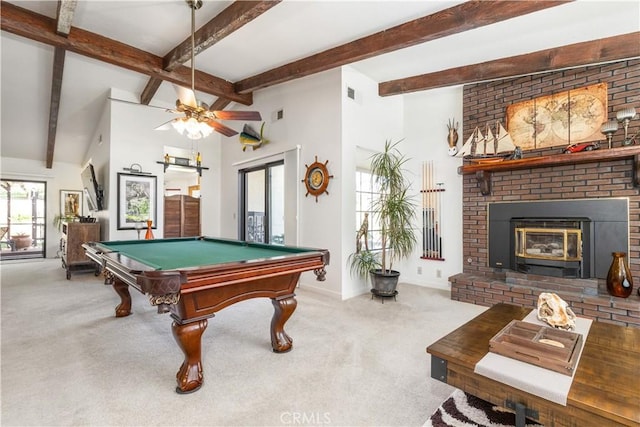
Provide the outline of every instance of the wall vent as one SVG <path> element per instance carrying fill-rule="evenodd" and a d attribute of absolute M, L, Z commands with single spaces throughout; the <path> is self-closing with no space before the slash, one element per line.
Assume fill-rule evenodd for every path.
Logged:
<path fill-rule="evenodd" d="M 355 100 L 355 89 L 351 88 L 352 87 L 347 87 L 347 97 L 351 99 Z"/>
<path fill-rule="evenodd" d="M 279 109 L 279 110 L 273 112 L 272 115 L 272 122 L 274 122 L 280 120 L 284 118 L 284 111 L 283 109 Z"/>

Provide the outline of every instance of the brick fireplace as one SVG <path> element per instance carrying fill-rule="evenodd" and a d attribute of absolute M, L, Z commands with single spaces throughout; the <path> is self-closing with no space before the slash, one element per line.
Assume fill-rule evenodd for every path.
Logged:
<path fill-rule="evenodd" d="M 488 306 L 503 302 L 535 308 L 538 295 L 544 291 L 555 292 L 568 302 L 577 315 L 593 318 L 599 321 L 640 327 L 640 298 L 637 293 L 640 283 L 640 192 L 634 182 L 639 155 L 609 157 L 604 156 L 585 162 L 539 165 L 508 170 L 493 170 L 490 175 L 491 190 L 487 195 L 481 194 L 481 184 L 477 174 L 463 174 L 463 272 L 450 277 L 452 299 Z M 602 272 L 611 262 L 611 248 L 589 255 L 595 264 L 587 266 L 592 273 L 575 275 L 571 274 L 547 274 L 544 269 L 522 272 L 509 266 L 492 264 L 489 241 L 489 206 L 497 203 L 546 202 L 557 205 L 570 201 L 600 200 L 601 199 L 624 200 L 628 205 L 627 241 L 621 240 L 619 251 L 627 252 L 627 258 L 634 281 L 633 294 L 627 299 L 608 296 Z M 469 135 L 476 126 L 497 120 L 503 121 L 506 105 L 540 96 L 600 82 L 608 82 L 609 104 L 609 117 L 615 117 L 615 112 L 623 107 L 633 106 L 640 110 L 640 59 L 613 63 L 467 86 L 464 89 L 464 135 Z M 547 156 L 572 156 L 561 153 L 563 146 L 550 149 L 524 152 L 525 158 Z M 613 137 L 613 148 L 622 147 L 622 131 Z M 581 212 L 566 219 L 590 218 Z M 637 133 L 637 118 L 629 128 Z M 581 226 L 593 231 L 593 223 Z"/>

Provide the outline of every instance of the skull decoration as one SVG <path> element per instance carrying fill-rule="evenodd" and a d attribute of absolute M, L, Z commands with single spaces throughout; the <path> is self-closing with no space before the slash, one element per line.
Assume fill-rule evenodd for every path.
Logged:
<path fill-rule="evenodd" d="M 537 318 L 555 328 L 567 330 L 573 330 L 575 327 L 575 320 L 576 316 L 573 311 L 569 308 L 567 303 L 554 293 L 541 293 L 539 296 L 537 306 Z"/>

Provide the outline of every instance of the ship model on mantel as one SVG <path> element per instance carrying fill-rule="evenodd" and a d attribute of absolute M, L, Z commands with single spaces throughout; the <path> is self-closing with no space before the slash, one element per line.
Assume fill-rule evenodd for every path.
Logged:
<path fill-rule="evenodd" d="M 515 145 L 511 137 L 501 124 L 500 122 L 495 122 L 495 134 L 487 123 L 484 136 L 477 126 L 455 157 L 462 157 L 463 159 L 478 163 L 485 163 L 498 162 L 509 159 L 521 158 L 522 154 L 521 149 Z"/>

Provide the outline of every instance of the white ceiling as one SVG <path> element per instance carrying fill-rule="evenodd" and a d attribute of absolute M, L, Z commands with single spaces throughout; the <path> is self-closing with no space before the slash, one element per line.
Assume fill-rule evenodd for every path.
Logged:
<path fill-rule="evenodd" d="M 462 1 L 355 1 L 299 1 L 285 0 L 251 22 L 199 54 L 195 60 L 197 70 L 234 82 L 397 25 L 457 5 Z M 443 38 L 351 64 L 358 70 L 379 82 L 387 81 L 569 44 L 640 31 L 640 0 L 605 1 L 579 0 L 532 14 Z M 50 103 L 53 48 L 6 32 L 1 32 L 1 156 L 45 161 Z M 149 77 L 108 64 L 67 52 L 64 70 L 54 160 L 79 164 L 83 159 L 111 87 L 139 96 Z M 108 37 L 162 57 L 191 34 L 191 10 L 183 0 L 116 1 L 79 0 L 73 19 L 73 26 Z M 9 1 L 13 4 L 52 18 L 56 17 L 57 1 Z M 230 1 L 205 1 L 202 8 L 196 12 L 196 29 L 229 5 Z M 176 95 L 172 86 L 164 81 L 150 104 L 169 106 L 174 105 Z M 198 93 L 198 99 L 212 102 L 214 97 Z M 225 122 L 238 130 L 239 122 Z"/>

